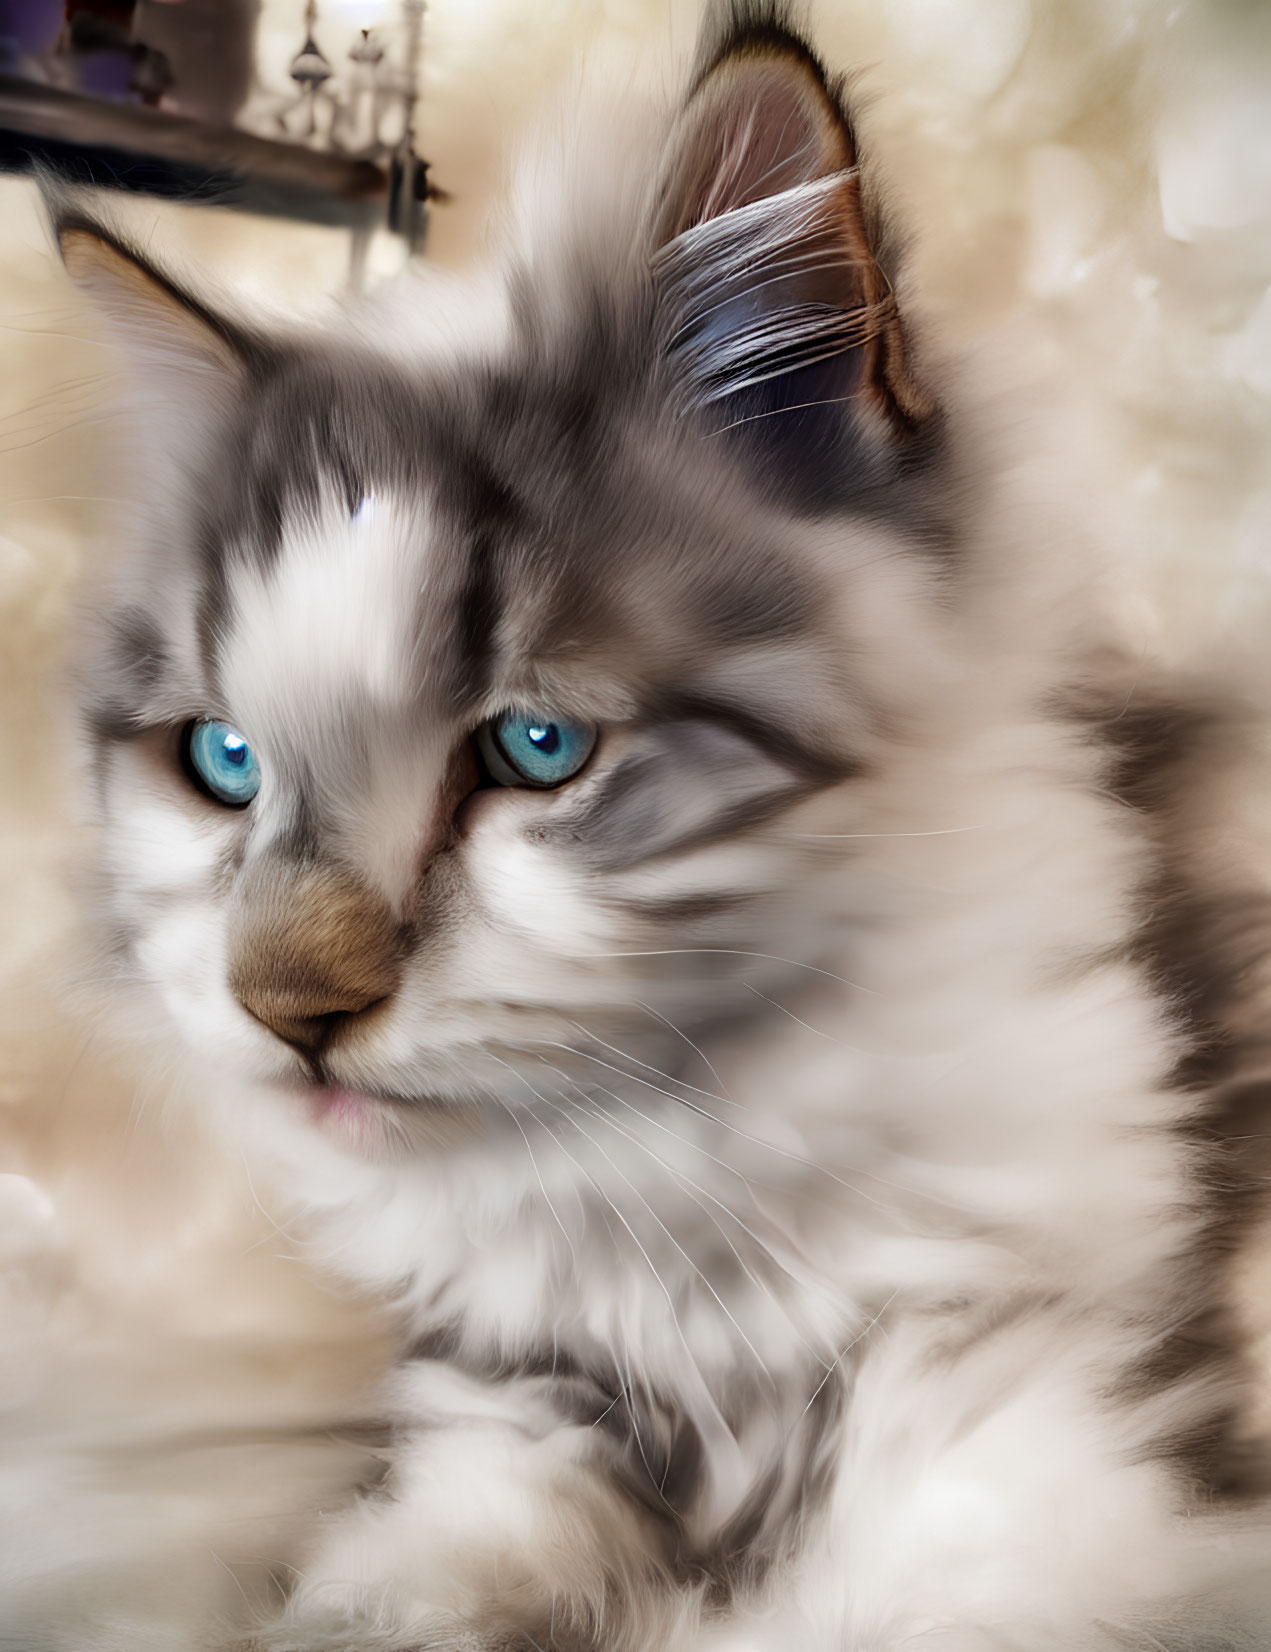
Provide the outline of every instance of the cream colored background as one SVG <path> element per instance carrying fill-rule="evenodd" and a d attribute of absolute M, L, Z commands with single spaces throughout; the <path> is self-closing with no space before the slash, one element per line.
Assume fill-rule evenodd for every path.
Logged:
<path fill-rule="evenodd" d="M 66 602 L 117 478 L 106 444 L 111 360 L 48 254 L 27 187 L 0 182 L 0 1267 L 0 1595 L 6 1628 L 96 1612 L 129 1599 L 151 1629 L 120 1644 L 175 1648 L 194 1624 L 264 1582 L 258 1558 L 285 1537 L 291 1509 L 318 1501 L 359 1466 L 356 1450 L 328 1440 L 374 1408 L 370 1383 L 387 1347 L 378 1318 L 309 1276 L 294 1244 L 264 1216 L 244 1170 L 163 1105 L 162 1078 L 138 1073 L 103 1024 L 67 1007 L 65 982 L 83 967 L 66 873 L 78 850 L 66 777 L 61 680 Z M 1066 388 L 1114 483 L 1103 501 L 1116 547 L 1107 581 L 1146 662 L 1261 651 L 1271 610 L 1271 7 L 1156 0 L 822 0 L 811 12 L 826 55 L 856 76 L 865 129 L 890 174 L 899 215 L 915 232 L 914 283 L 929 322 L 965 344 L 1008 333 Z M 435 211 L 430 256 L 453 263 L 473 256 L 506 150 L 564 76 L 657 76 L 693 41 L 695 7 L 658 0 L 433 0 L 427 32 L 423 144 L 453 202 Z M 152 247 L 257 302 L 318 307 L 346 278 L 348 242 L 337 233 L 133 202 L 129 222 Z M 261 41 L 267 63 L 284 64 L 299 35 L 301 0 L 268 0 Z M 1244 1274 L 1244 1307 L 1256 1324 L 1270 1323 L 1271 1266 L 1250 1258 Z M 1256 774 L 1232 813 L 1245 848 L 1265 829 Z M 329 54 L 373 8 L 328 6 Z M 387 239 L 376 246 L 372 269 L 386 274 L 400 254 Z"/>

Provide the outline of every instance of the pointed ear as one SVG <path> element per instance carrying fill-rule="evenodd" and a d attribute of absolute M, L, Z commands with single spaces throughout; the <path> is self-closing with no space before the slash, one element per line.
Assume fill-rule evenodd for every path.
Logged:
<path fill-rule="evenodd" d="M 76 285 L 91 298 L 120 346 L 139 370 L 185 379 L 191 390 L 213 391 L 219 386 L 226 389 L 247 372 L 258 352 L 253 339 L 181 288 L 113 232 L 79 212 L 69 211 L 57 214 L 52 225 L 64 265 Z"/>
<path fill-rule="evenodd" d="M 118 347 L 125 367 L 120 408 L 127 436 L 124 453 L 143 467 L 150 491 L 174 497 L 171 481 L 204 463 L 210 443 L 253 374 L 259 373 L 271 356 L 270 349 L 182 288 L 114 232 L 46 188 L 45 197 L 54 236 L 69 276 L 88 297 L 103 320 L 107 340 Z"/>
<path fill-rule="evenodd" d="M 52 225 L 67 274 L 96 304 L 124 347 L 160 366 L 211 378 L 234 377 L 247 369 L 255 350 L 249 337 L 172 281 L 111 231 L 78 213 L 65 213 Z"/>
<path fill-rule="evenodd" d="M 811 50 L 778 22 L 738 24 L 696 83 L 674 135 L 656 238 L 655 273 L 669 309 L 670 350 L 691 407 L 712 409 L 721 428 L 769 420 L 768 437 L 803 449 L 809 439 L 823 458 L 863 422 L 893 442 L 921 428 L 935 409 L 910 374 L 900 316 L 863 202 L 855 136 L 846 113 Z"/>

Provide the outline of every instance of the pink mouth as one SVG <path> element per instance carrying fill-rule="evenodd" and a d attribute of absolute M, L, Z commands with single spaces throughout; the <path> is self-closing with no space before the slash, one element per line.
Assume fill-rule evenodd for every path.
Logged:
<path fill-rule="evenodd" d="M 375 1097 L 338 1086 L 324 1086 L 306 1091 L 306 1099 L 313 1121 L 322 1128 L 343 1139 L 362 1140 L 373 1129 L 375 1117 L 388 1105 Z"/>

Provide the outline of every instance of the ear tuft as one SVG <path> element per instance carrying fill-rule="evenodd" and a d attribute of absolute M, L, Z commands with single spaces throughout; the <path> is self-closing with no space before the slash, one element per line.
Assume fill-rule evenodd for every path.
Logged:
<path fill-rule="evenodd" d="M 801 414 L 801 428 L 837 443 L 853 408 L 897 438 L 914 432 L 935 410 L 908 371 L 904 335 L 891 283 L 879 260 L 862 196 L 856 138 L 846 111 L 812 50 L 786 24 L 781 6 L 755 4 L 732 8 L 691 94 L 675 134 L 656 234 L 655 273 L 671 310 L 672 348 L 692 406 L 716 406 L 729 424 Z"/>

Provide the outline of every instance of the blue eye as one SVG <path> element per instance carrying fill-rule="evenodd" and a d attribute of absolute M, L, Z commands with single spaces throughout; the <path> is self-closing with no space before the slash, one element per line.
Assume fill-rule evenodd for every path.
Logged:
<path fill-rule="evenodd" d="M 546 788 L 556 787 L 576 774 L 585 764 L 596 742 L 595 727 L 563 718 L 508 712 L 480 728 L 476 739 L 490 776 L 501 785 Z"/>
<path fill-rule="evenodd" d="M 196 780 L 215 800 L 230 806 L 246 806 L 258 792 L 261 779 L 259 765 L 243 735 L 230 725 L 220 721 L 212 720 L 190 723 L 184 735 L 185 754 L 189 768 Z"/>

